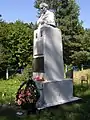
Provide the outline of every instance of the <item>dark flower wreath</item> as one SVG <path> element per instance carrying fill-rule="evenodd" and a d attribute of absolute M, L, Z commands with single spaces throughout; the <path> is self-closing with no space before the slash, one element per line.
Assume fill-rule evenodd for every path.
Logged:
<path fill-rule="evenodd" d="M 36 106 L 36 102 L 37 102 L 40 96 L 39 92 L 38 91 L 37 87 L 35 83 L 32 79 L 28 79 L 30 80 L 26 81 L 20 85 L 20 86 L 17 92 L 16 97 L 16 103 L 20 106 L 25 109 L 29 109 L 27 108 L 28 106 L 30 110 L 30 106 L 31 104 L 35 106 Z"/>

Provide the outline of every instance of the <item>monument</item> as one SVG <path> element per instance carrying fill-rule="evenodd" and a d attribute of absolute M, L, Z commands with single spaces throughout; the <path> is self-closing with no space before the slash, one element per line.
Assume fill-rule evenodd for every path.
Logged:
<path fill-rule="evenodd" d="M 37 103 L 37 107 L 38 109 L 42 109 L 48 107 L 57 105 L 62 104 L 73 101 L 78 100 L 78 98 L 77 97 L 73 97 L 73 83 L 72 79 L 64 79 L 64 71 L 63 54 L 62 37 L 60 29 L 57 28 L 55 24 L 55 20 L 54 13 L 48 10 L 48 5 L 45 3 L 41 3 L 40 5 L 41 15 L 37 22 L 38 26 L 38 29 L 34 31 L 33 51 L 33 77 L 37 85 L 38 89 L 40 93 L 40 98 Z M 41 80 L 39 81 L 35 80 L 38 76 Z"/>

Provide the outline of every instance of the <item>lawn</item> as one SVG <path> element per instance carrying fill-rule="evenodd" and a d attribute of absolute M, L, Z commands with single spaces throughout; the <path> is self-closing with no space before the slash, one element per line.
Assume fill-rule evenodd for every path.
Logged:
<path fill-rule="evenodd" d="M 4 109 L 0 111 L 0 120 L 90 120 L 90 85 L 87 86 L 86 84 L 83 86 L 82 86 L 79 84 L 74 83 L 74 96 L 78 96 L 78 97 L 82 98 L 82 100 L 77 102 L 66 104 L 49 108 L 39 111 L 35 114 L 32 114 L 28 116 L 20 118 L 17 117 L 14 112 L 15 112 L 13 106 L 12 109 Z M 21 82 L 20 79 L 14 78 L 15 79 L 5 80 L 1 80 L 0 83 L 0 103 L 4 103 L 9 104 L 9 103 L 13 104 L 14 102 L 15 96 L 17 89 L 19 86 Z"/>

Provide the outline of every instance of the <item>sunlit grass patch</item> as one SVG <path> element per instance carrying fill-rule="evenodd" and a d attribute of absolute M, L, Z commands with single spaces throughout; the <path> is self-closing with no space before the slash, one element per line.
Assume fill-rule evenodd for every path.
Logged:
<path fill-rule="evenodd" d="M 7 103 L 14 102 L 15 96 L 18 88 L 20 84 L 20 81 L 17 79 L 11 79 L 9 80 L 1 80 L 0 83 L 0 103 Z"/>

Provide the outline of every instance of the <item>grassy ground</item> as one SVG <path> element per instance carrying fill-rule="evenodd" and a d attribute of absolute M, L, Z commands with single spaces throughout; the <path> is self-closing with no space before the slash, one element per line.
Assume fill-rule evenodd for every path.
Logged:
<path fill-rule="evenodd" d="M 0 120 L 21 120 L 19 119 L 26 120 L 90 120 L 90 113 L 89 115 L 90 111 L 90 85 L 87 86 L 85 83 L 84 86 L 82 86 L 79 84 L 75 84 L 74 87 L 74 96 L 78 96 L 82 98 L 82 100 L 74 103 L 65 104 L 63 105 L 57 106 L 50 108 L 48 108 L 38 112 L 38 113 L 34 115 L 30 115 L 22 118 L 18 118 L 15 114 L 15 110 L 14 107 L 10 108 L 4 107 L 6 108 L 1 109 L 0 107 Z M 20 84 L 20 80 L 18 79 L 10 79 L 12 80 L 4 81 L 6 80 L 0 81 L 0 103 L 9 103 L 9 102 L 13 103 L 14 101 L 16 91 Z"/>
<path fill-rule="evenodd" d="M 20 84 L 20 81 L 17 79 L 12 79 L 8 80 L 0 80 L 0 102 L 1 104 L 6 103 L 7 104 L 14 101 L 15 97 L 15 95 Z"/>
<path fill-rule="evenodd" d="M 90 69 L 85 69 L 87 70 L 78 71 L 74 71 L 74 75 L 73 73 L 74 79 L 74 83 L 76 84 L 80 84 L 80 80 L 81 76 L 85 75 L 86 77 L 88 75 L 89 80 L 90 78 Z"/>

